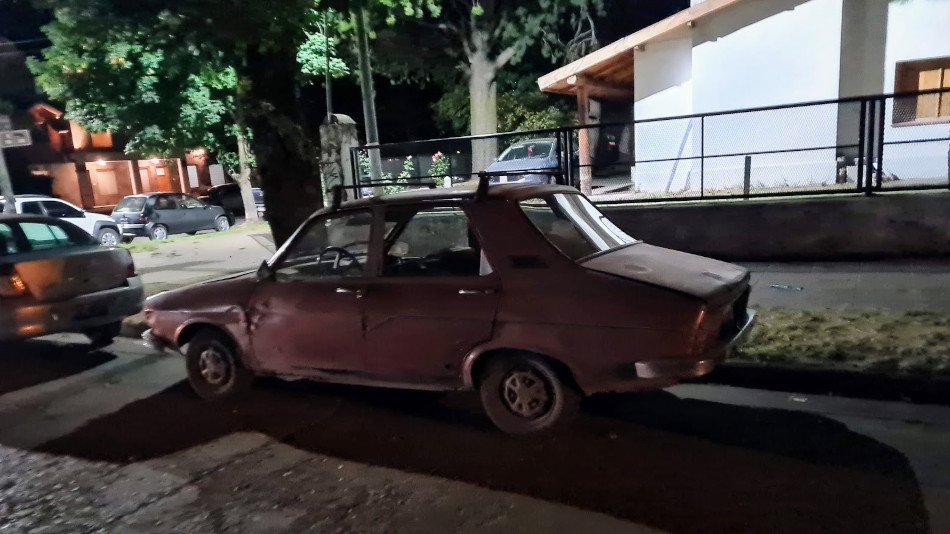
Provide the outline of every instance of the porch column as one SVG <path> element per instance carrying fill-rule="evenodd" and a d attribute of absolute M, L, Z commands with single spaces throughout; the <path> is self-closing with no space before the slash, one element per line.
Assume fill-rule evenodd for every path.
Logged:
<path fill-rule="evenodd" d="M 578 137 L 580 190 L 584 195 L 589 195 L 592 190 L 592 169 L 591 165 L 592 161 L 590 150 L 591 145 L 590 140 L 591 138 L 589 128 L 583 127 L 590 124 L 589 116 L 590 112 L 590 100 L 588 86 L 582 83 L 576 86 L 576 95 L 579 124 L 581 127 L 578 131 Z"/>
<path fill-rule="evenodd" d="M 185 178 L 185 174 L 182 163 L 181 158 L 174 158 L 177 168 L 178 175 L 182 193 L 190 193 L 190 187 L 187 183 Z"/>
<path fill-rule="evenodd" d="M 128 169 L 128 174 L 132 189 L 133 194 L 139 194 L 140 190 L 136 174 L 137 170 L 133 165 L 133 160 L 125 160 L 126 165 Z"/>

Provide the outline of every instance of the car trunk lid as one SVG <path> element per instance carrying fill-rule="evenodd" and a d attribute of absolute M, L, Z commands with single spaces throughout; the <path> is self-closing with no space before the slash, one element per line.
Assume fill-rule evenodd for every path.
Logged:
<path fill-rule="evenodd" d="M 29 290 L 31 295 L 39 301 L 62 301 L 76 296 L 119 287 L 125 284 L 131 262 L 131 258 L 127 251 L 118 249 L 110 249 L 95 245 L 89 246 L 77 246 L 66 250 L 62 249 L 25 253 L 16 258 L 14 268 Z"/>
<path fill-rule="evenodd" d="M 596 271 L 618 276 L 657 286 L 664 287 L 708 301 L 725 300 L 744 289 L 748 282 L 749 274 L 746 269 L 736 265 L 700 256 L 646 244 L 641 242 L 599 255 L 581 263 L 583 267 Z"/>

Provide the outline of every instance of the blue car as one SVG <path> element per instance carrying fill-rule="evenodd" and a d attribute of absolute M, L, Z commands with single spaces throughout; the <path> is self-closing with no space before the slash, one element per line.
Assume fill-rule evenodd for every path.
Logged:
<path fill-rule="evenodd" d="M 499 156 L 497 160 L 486 168 L 484 172 L 489 174 L 496 173 L 500 175 L 491 179 L 491 183 L 525 183 L 544 184 L 553 183 L 552 173 L 559 173 L 561 166 L 559 160 L 557 139 L 553 138 L 539 138 L 519 142 L 511 145 Z"/>

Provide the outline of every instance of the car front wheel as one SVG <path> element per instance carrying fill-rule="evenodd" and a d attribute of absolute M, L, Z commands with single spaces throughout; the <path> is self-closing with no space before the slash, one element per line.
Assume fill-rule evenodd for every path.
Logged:
<path fill-rule="evenodd" d="M 222 400 L 233 397 L 249 388 L 253 384 L 254 375 L 244 367 L 232 342 L 227 336 L 213 329 L 206 329 L 197 333 L 187 345 L 186 352 L 186 365 L 189 382 L 196 394 L 203 399 L 211 401 Z"/>
<path fill-rule="evenodd" d="M 168 235 L 168 229 L 163 225 L 158 224 L 158 225 L 153 226 L 149 234 L 150 240 L 163 240 L 167 239 Z"/>
<path fill-rule="evenodd" d="M 117 246 L 121 239 L 119 233 L 115 229 L 109 228 L 103 228 L 98 233 L 97 238 L 100 244 L 107 247 L 113 247 Z"/>
<path fill-rule="evenodd" d="M 230 224 L 229 219 L 225 216 L 220 216 L 215 219 L 215 227 L 216 231 L 225 231 L 230 228 Z"/>
<path fill-rule="evenodd" d="M 494 359 L 489 363 L 480 383 L 479 390 L 485 412 L 496 426 L 506 433 L 517 436 L 547 432 L 571 419 L 576 414 L 581 397 L 544 359 L 531 355 L 511 355 Z"/>

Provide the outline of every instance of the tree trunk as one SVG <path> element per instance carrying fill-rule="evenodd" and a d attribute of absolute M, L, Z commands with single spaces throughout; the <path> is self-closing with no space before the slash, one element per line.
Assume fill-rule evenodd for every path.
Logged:
<path fill-rule="evenodd" d="M 251 46 L 241 73 L 251 84 L 241 95 L 240 107 L 245 111 L 247 125 L 253 133 L 252 148 L 256 157 L 257 169 L 261 179 L 268 219 L 276 245 L 280 246 L 307 217 L 323 206 L 323 195 L 320 180 L 317 149 L 299 122 L 295 92 L 297 68 L 294 48 L 290 47 L 274 47 L 263 51 Z"/>
<path fill-rule="evenodd" d="M 473 37 L 473 45 L 468 55 L 469 68 L 468 77 L 470 97 L 470 126 L 472 135 L 491 134 L 497 133 L 497 87 L 496 80 L 497 68 L 494 61 L 488 57 L 487 36 L 482 33 L 476 33 Z M 498 154 L 498 145 L 497 138 L 474 140 L 472 144 L 472 173 L 479 173 L 494 161 Z"/>
<path fill-rule="evenodd" d="M 2 148 L 0 148 L 0 195 L 5 200 L 2 211 L 4 213 L 16 213 L 15 198 L 9 174 L 6 165 L 4 153 Z"/>
<path fill-rule="evenodd" d="M 239 185 L 245 214 L 245 222 L 251 222 L 259 220 L 251 183 L 251 170 L 248 159 L 250 149 L 247 138 L 245 134 L 244 125 L 239 123 L 238 125 L 237 139 L 239 168 L 239 172 L 236 181 Z"/>
<path fill-rule="evenodd" d="M 372 75 L 371 59 L 369 50 L 367 30 L 365 25 L 366 15 L 363 3 L 358 2 L 352 15 L 354 19 L 357 36 L 358 61 L 362 103 L 364 114 L 366 145 L 379 145 L 379 140 L 375 101 L 375 90 Z M 370 180 L 379 181 L 382 175 L 381 170 L 381 161 L 380 150 L 369 150 L 370 166 Z"/>

